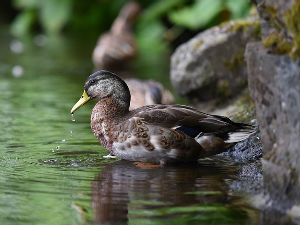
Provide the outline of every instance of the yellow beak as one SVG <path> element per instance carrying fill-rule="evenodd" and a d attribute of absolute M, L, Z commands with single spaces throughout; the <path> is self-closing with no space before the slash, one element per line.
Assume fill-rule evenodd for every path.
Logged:
<path fill-rule="evenodd" d="M 90 98 L 87 94 L 85 90 L 84 91 L 81 97 L 78 101 L 73 107 L 71 110 L 71 113 L 73 113 L 83 105 L 90 100 Z"/>

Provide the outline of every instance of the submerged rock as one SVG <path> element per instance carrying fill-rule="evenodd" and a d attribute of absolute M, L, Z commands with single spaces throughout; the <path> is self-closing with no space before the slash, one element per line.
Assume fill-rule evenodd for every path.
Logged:
<path fill-rule="evenodd" d="M 177 48 L 171 59 L 171 81 L 173 86 L 180 95 L 195 103 L 212 100 L 217 97 L 226 98 L 234 96 L 242 90 L 246 86 L 247 78 L 246 64 L 244 58 L 244 52 L 246 43 L 250 41 L 257 40 L 260 36 L 259 23 L 254 17 L 246 20 L 234 21 L 209 29 L 199 34 L 188 42 L 183 44 Z"/>
<path fill-rule="evenodd" d="M 227 157 L 228 157 L 232 160 L 237 162 L 241 162 L 248 163 L 255 162 L 261 158 L 262 156 L 262 147 L 260 139 L 260 135 L 258 133 L 251 136 L 247 139 L 243 141 L 238 143 L 228 151 L 221 154 L 220 155 Z"/>

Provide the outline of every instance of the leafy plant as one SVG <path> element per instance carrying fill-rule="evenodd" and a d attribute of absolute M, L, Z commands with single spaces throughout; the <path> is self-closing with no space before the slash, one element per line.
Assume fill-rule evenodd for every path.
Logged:
<path fill-rule="evenodd" d="M 193 4 L 189 6 L 184 7 L 184 8 L 169 12 L 168 17 L 174 24 L 192 29 L 197 29 L 204 28 L 210 25 L 222 11 L 226 11 L 230 14 L 230 19 L 234 19 L 243 17 L 247 16 L 250 8 L 250 4 L 248 0 L 195 0 Z M 222 22 L 219 18 L 218 23 Z"/>
<path fill-rule="evenodd" d="M 126 2 L 126 0 L 103 0 L 93 1 L 71 0 L 13 0 L 14 7 L 21 10 L 20 14 L 16 17 L 12 25 L 12 32 L 16 35 L 22 35 L 31 31 L 38 25 L 47 33 L 58 33 L 62 31 L 64 27 L 79 31 L 96 30 L 100 32 L 108 29 L 110 25 L 118 13 L 121 8 Z M 143 11 L 138 22 L 138 26 L 142 31 L 146 25 L 152 26 L 151 23 L 161 23 L 162 18 L 167 19 L 175 26 L 195 30 L 206 28 L 212 25 L 222 22 L 227 19 L 234 19 L 247 16 L 250 8 L 249 0 L 166 0 L 162 1 L 156 0 L 139 0 L 138 2 L 142 5 Z M 229 17 L 220 15 L 228 13 Z"/>
<path fill-rule="evenodd" d="M 12 25 L 12 33 L 19 36 L 24 34 L 30 31 L 34 24 L 39 21 L 44 30 L 48 33 L 56 33 L 60 32 L 68 20 L 71 14 L 72 6 L 72 0 L 46 0 L 42 1 L 36 0 L 14 0 L 14 6 L 22 10 L 22 11 L 16 18 Z"/>

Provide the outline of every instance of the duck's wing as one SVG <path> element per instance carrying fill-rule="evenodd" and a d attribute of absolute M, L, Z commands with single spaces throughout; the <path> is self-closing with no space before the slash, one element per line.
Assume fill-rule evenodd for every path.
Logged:
<path fill-rule="evenodd" d="M 199 111 L 191 107 L 184 106 L 180 105 L 153 105 L 149 106 L 143 107 L 137 110 L 134 114 L 135 117 L 139 117 L 145 121 L 146 123 L 158 125 L 168 128 L 174 128 L 179 126 L 198 127 L 204 132 L 208 133 L 218 131 L 223 128 L 227 127 L 235 123 L 231 121 L 231 120 L 225 117 L 212 115 L 205 113 Z"/>
<path fill-rule="evenodd" d="M 215 134 L 219 136 L 224 135 L 224 138 L 229 138 L 228 134 L 235 132 L 247 130 L 247 134 L 251 130 L 253 131 L 251 126 L 246 124 L 240 123 L 236 123 L 232 121 L 226 117 L 204 113 L 190 107 L 179 105 L 156 105 L 152 106 L 147 106 L 142 108 L 135 111 L 134 116 L 139 117 L 146 123 L 156 125 L 163 127 L 168 128 L 179 130 L 190 136 L 194 138 L 201 134 Z"/>

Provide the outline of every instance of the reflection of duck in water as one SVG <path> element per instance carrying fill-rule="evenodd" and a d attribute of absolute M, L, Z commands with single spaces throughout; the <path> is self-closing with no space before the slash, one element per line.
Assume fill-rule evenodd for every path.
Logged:
<path fill-rule="evenodd" d="M 104 147 L 119 158 L 134 161 L 150 162 L 163 164 L 169 162 L 196 162 L 199 158 L 209 156 L 226 151 L 230 147 L 236 143 L 249 137 L 253 132 L 252 126 L 240 123 L 236 123 L 225 117 L 207 114 L 196 110 L 190 107 L 178 105 L 154 105 L 146 106 L 130 111 L 129 112 L 130 96 L 130 92 L 125 82 L 115 74 L 107 71 L 98 71 L 88 77 L 85 83 L 83 95 L 70 111 L 72 113 L 92 98 L 99 100 L 92 111 L 91 120 L 91 127 L 95 135 Z"/>
<path fill-rule="evenodd" d="M 134 215 L 135 210 L 147 211 L 163 209 L 169 207 L 186 207 L 186 210 L 196 204 L 205 207 L 218 204 L 222 205 L 230 203 L 233 199 L 223 193 L 226 189 L 227 185 L 225 181 L 236 172 L 232 167 L 228 167 L 222 163 L 222 167 L 216 166 L 210 164 L 194 166 L 178 167 L 170 167 L 150 169 L 141 169 L 136 167 L 127 161 L 122 160 L 117 162 L 106 165 L 92 183 L 92 207 L 94 211 L 94 221 L 101 224 L 117 224 L 127 221 L 129 210 L 133 220 L 142 217 Z M 194 211 L 190 212 L 186 211 L 185 216 L 193 219 L 193 216 L 201 214 L 201 211 Z M 224 211 L 214 211 L 210 212 L 204 211 L 206 215 L 211 213 L 223 215 Z M 179 214 L 167 215 L 165 217 L 175 217 Z M 145 216 L 145 218 L 152 220 L 149 216 Z M 154 219 L 158 215 L 152 214 Z"/>
<path fill-rule="evenodd" d="M 134 36 L 132 32 L 132 25 L 135 19 L 139 15 L 140 7 L 138 3 L 131 1 L 124 6 L 112 25 L 110 31 L 100 36 L 97 44 L 93 52 L 92 58 L 96 70 L 103 69 L 116 69 L 121 67 L 131 59 L 137 54 L 137 48 Z"/>
<path fill-rule="evenodd" d="M 138 15 L 140 11 L 140 7 L 137 2 L 130 1 L 122 9 L 119 15 L 114 22 L 109 32 L 101 35 L 95 48 L 92 57 L 95 69 L 95 70 L 106 69 L 117 70 L 124 73 L 123 68 L 128 61 L 136 56 L 137 52 L 137 48 L 134 36 L 132 32 L 132 25 L 135 19 Z M 129 79 L 125 80 L 129 88 L 132 95 L 130 109 L 138 108 L 145 105 L 158 104 L 173 104 L 174 100 L 172 94 L 159 83 L 151 80 Z"/>

